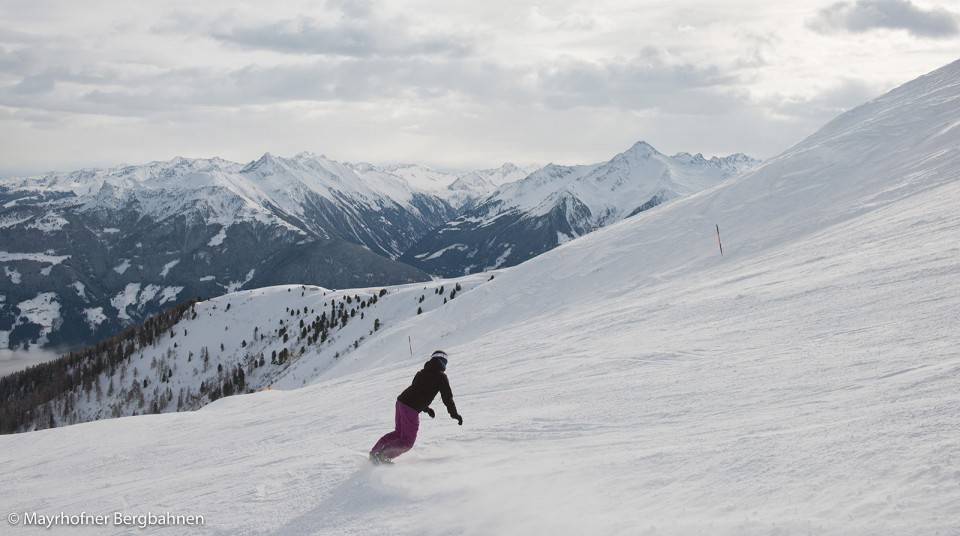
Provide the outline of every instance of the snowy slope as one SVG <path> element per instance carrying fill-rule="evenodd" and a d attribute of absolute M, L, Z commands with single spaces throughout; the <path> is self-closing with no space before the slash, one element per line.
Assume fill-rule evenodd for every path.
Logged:
<path fill-rule="evenodd" d="M 489 280 L 490 276 L 481 274 L 450 284 L 440 280 L 391 288 L 334 290 L 304 285 L 285 285 L 233 293 L 213 299 L 183 304 L 136 328 L 122 332 L 105 344 L 68 354 L 67 361 L 98 365 L 97 369 L 65 364 L 25 372 L 0 381 L 0 433 L 30 431 L 110 418 L 198 409 L 223 396 L 269 388 L 295 388 L 319 377 L 384 329 L 408 323 L 419 315 L 442 306 Z M 31 386 L 35 383 L 68 384 L 72 386 L 47 404 L 46 399 L 32 404 L 41 406 L 12 427 L 5 420 L 11 413 L 5 404 L 15 405 L 35 394 L 34 388 L 10 392 L 11 384 Z"/>
<path fill-rule="evenodd" d="M 841 116 L 786 153 L 733 180 L 615 224 L 501 273 L 449 303 L 390 325 L 300 388 L 222 399 L 197 412 L 120 419 L 0 438 L 7 483 L 0 495 L 12 513 L 168 513 L 204 515 L 207 534 L 960 534 L 960 441 L 960 333 L 955 328 L 960 302 L 960 128 L 960 66 L 957 62 Z M 369 467 L 364 452 L 393 425 L 393 400 L 435 347 L 452 353 L 448 371 L 465 424 L 460 428 L 440 410 L 436 420 L 423 419 L 418 445 L 389 468 Z M 62 534 L 133 533 L 135 528 L 59 528 Z M 725 257 L 717 252 L 715 224 L 721 227 Z M 301 367 L 325 356 L 301 356 Z"/>

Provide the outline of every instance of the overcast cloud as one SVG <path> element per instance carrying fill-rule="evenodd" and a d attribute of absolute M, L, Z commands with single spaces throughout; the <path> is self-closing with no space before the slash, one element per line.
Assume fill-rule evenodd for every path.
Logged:
<path fill-rule="evenodd" d="M 956 14 L 941 8 L 934 7 L 929 9 L 920 8 L 908 0 L 856 0 L 856 2 L 839 2 L 821 10 L 818 15 L 811 24 L 813 28 L 826 32 L 841 30 L 852 32 L 866 32 L 877 29 L 894 29 L 905 30 L 914 36 L 933 38 L 943 38 L 956 36 L 959 32 Z"/>
<path fill-rule="evenodd" d="M 437 34 L 420 36 L 410 34 L 411 21 L 403 20 L 381 21 L 364 12 L 361 16 L 352 12 L 343 12 L 339 17 L 333 16 L 321 19 L 301 15 L 296 18 L 271 22 L 240 25 L 224 31 L 212 30 L 211 35 L 217 39 L 249 48 L 272 50 L 283 53 L 359 57 L 381 57 L 444 56 L 462 57 L 470 53 L 471 46 L 468 39 L 463 36 Z"/>
<path fill-rule="evenodd" d="M 600 0 L 587 4 L 569 1 L 534 4 L 500 1 L 277 1 L 264 10 L 261 3 L 175 0 L 148 4 L 97 0 L 83 2 L 8 0 L 0 8 L 0 176 L 168 159 L 178 155 L 249 161 L 268 151 L 286 156 L 307 150 L 345 161 L 414 162 L 464 170 L 516 162 L 590 163 L 607 159 L 642 138 L 664 152 L 745 153 L 767 159 L 803 138 L 839 113 L 955 59 L 960 43 L 955 3 L 888 0 L 827 1 L 791 0 L 763 5 L 745 1 L 655 0 L 628 3 Z"/>

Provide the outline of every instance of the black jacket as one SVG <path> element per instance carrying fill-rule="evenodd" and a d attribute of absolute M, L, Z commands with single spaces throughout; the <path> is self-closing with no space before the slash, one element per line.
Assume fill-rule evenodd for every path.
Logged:
<path fill-rule="evenodd" d="M 416 410 L 421 412 L 431 404 L 438 392 L 450 415 L 454 416 L 458 414 L 454 401 L 448 378 L 443 371 L 439 359 L 431 358 L 415 376 L 411 385 L 398 396 L 398 401 Z"/>

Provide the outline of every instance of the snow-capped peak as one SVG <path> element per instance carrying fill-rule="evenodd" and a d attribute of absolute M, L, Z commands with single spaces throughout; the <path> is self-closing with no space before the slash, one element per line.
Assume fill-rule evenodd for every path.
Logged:
<path fill-rule="evenodd" d="M 270 152 L 266 152 L 257 160 L 251 162 L 241 170 L 241 173 L 255 173 L 259 175 L 265 175 L 274 174 L 282 171 L 284 167 L 282 161 L 273 156 Z"/>
<path fill-rule="evenodd" d="M 506 184 L 522 180 L 540 166 L 532 166 L 526 169 L 511 163 L 505 163 L 500 168 L 475 171 L 458 177 L 454 182 L 447 186 L 447 198 L 452 205 L 463 210 L 471 208 L 478 202 L 494 193 L 498 188 Z"/>
<path fill-rule="evenodd" d="M 258 159 L 243 165 L 225 161 L 219 158 L 199 159 L 176 157 L 168 161 L 105 169 L 93 169 L 25 178 L 1 179 L 0 185 L 15 190 L 42 190 L 54 193 L 60 204 L 73 204 L 89 211 L 101 207 L 113 210 L 132 201 L 143 212 L 138 216 L 160 221 L 200 208 L 204 221 L 226 223 L 253 219 L 286 227 L 295 226 L 315 227 L 320 236 L 327 236 L 305 212 L 324 206 L 350 207 L 351 219 L 387 208 L 424 220 L 423 210 L 432 211 L 431 219 L 452 210 L 438 196 L 402 177 L 373 166 L 356 166 L 340 163 L 312 153 L 302 152 L 291 158 L 278 157 L 267 151 Z M 354 229 L 366 228 L 364 224 L 354 221 L 348 227 Z M 392 255 L 399 255 L 395 245 L 386 250 Z"/>
<path fill-rule="evenodd" d="M 630 148 L 613 159 L 620 158 L 639 158 L 644 159 L 659 155 L 661 155 L 661 153 L 648 143 L 644 141 L 639 141 Z"/>
<path fill-rule="evenodd" d="M 587 166 L 565 166 L 550 164 L 514 184 L 508 184 L 492 195 L 489 201 L 493 214 L 508 211 L 528 212 L 532 215 L 542 215 L 553 209 L 556 202 L 571 197 L 586 205 L 592 213 L 606 221 L 616 214 L 616 219 L 627 216 L 656 197 L 666 199 L 689 194 L 714 184 L 741 170 L 760 162 L 741 154 L 722 158 L 714 157 L 708 160 L 699 154 L 680 153 L 674 157 L 666 156 L 643 140 L 606 162 Z M 561 191 L 567 192 L 562 197 L 556 194 Z"/>
<path fill-rule="evenodd" d="M 451 183 L 455 181 L 458 175 L 457 173 L 449 172 L 438 170 L 428 166 L 417 164 L 404 163 L 384 166 L 380 169 L 384 172 L 394 175 L 401 178 L 412 186 L 419 189 L 436 193 L 440 195 Z"/>

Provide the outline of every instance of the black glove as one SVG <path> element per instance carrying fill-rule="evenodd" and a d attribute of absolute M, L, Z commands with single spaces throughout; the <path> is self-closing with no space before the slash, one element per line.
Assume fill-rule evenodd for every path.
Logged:
<path fill-rule="evenodd" d="M 435 412 L 430 407 L 426 407 L 423 411 L 424 412 L 431 418 L 434 418 L 435 416 Z"/>
<path fill-rule="evenodd" d="M 454 419 L 458 420 L 458 425 L 462 426 L 463 422 L 463 418 L 458 414 L 453 414 L 450 416 Z"/>

